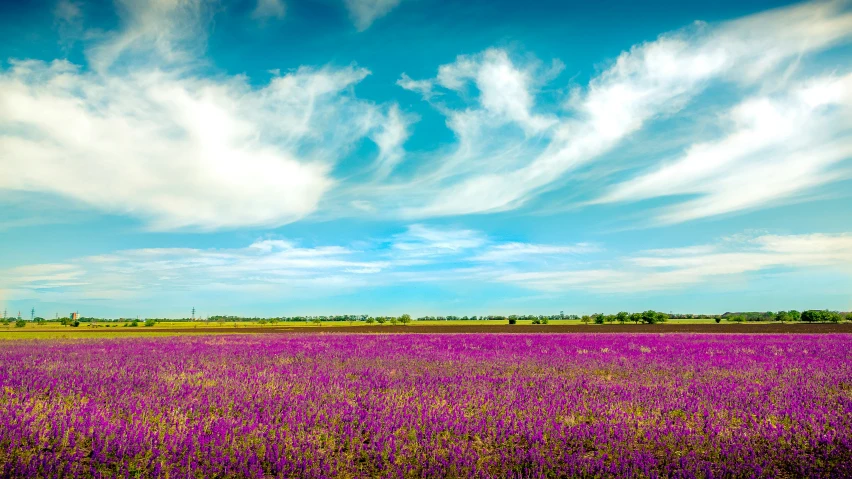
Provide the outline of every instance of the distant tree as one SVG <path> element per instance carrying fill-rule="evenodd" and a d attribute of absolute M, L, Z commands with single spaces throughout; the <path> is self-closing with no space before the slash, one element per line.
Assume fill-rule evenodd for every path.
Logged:
<path fill-rule="evenodd" d="M 822 311 L 814 310 L 808 310 L 801 313 L 801 320 L 804 322 L 817 322 L 822 320 Z"/>
<path fill-rule="evenodd" d="M 642 319 L 644 323 L 649 324 L 655 324 L 658 320 L 658 315 L 656 311 L 652 310 L 649 310 L 642 313 Z"/>
<path fill-rule="evenodd" d="M 371 324 L 375 322 L 375 320 L 374 318 L 370 316 L 371 317 L 367 317 L 365 321 L 367 324 Z"/>
<path fill-rule="evenodd" d="M 15 321 L 15 327 L 18 328 L 22 328 L 26 326 L 26 321 L 22 319 L 19 319 Z"/>
<path fill-rule="evenodd" d="M 593 319 L 595 324 L 604 324 L 605 319 L 605 315 L 602 313 L 597 313 L 593 315 Z"/>
<path fill-rule="evenodd" d="M 589 324 L 591 321 L 591 317 L 588 315 L 583 315 L 580 320 L 581 322 L 585 324 Z"/>
<path fill-rule="evenodd" d="M 129 327 L 138 327 L 139 323 L 138 320 L 133 320 L 129 325 Z"/>
<path fill-rule="evenodd" d="M 826 311 L 824 315 L 824 320 L 831 321 L 829 322 L 837 323 L 841 322 L 843 318 L 839 312 L 831 311 Z"/>
<path fill-rule="evenodd" d="M 659 312 L 656 317 L 657 322 L 662 323 L 664 323 L 668 321 L 669 317 L 669 315 L 665 313 Z"/>
<path fill-rule="evenodd" d="M 616 315 L 607 315 L 604 317 L 604 321 L 608 323 L 612 323 L 616 321 L 617 317 Z"/>
<path fill-rule="evenodd" d="M 312 317 L 311 321 L 314 325 L 321 326 L 322 322 L 322 318 L 318 316 L 313 316 L 315 317 Z"/>
<path fill-rule="evenodd" d="M 508 324 L 513 325 L 515 325 L 517 322 L 517 318 L 515 317 L 509 317 L 508 320 Z"/>
<path fill-rule="evenodd" d="M 411 323 L 411 316 L 408 314 L 402 314 L 399 318 L 399 322 L 404 325 Z"/>
<path fill-rule="evenodd" d="M 391 317 L 390 316 L 389 321 L 391 325 L 396 325 L 398 321 L 399 320 L 395 317 Z"/>
<path fill-rule="evenodd" d="M 721 322 L 721 317 L 719 316 L 718 315 L 715 319 L 715 321 L 717 324 Z"/>
<path fill-rule="evenodd" d="M 781 322 L 786 322 L 790 320 L 790 316 L 788 312 L 784 311 L 778 311 L 775 315 L 775 320 Z"/>
<path fill-rule="evenodd" d="M 144 326 L 147 327 L 152 327 L 156 324 L 156 320 L 152 318 L 149 318 L 145 320 Z"/>
<path fill-rule="evenodd" d="M 623 311 L 618 313 L 617 313 L 616 317 L 619 323 L 623 324 L 628 320 L 630 316 L 629 313 Z"/>
<path fill-rule="evenodd" d="M 634 322 L 635 324 L 639 324 L 642 320 L 643 318 L 643 314 L 641 313 L 636 312 L 630 314 L 630 320 Z"/>
<path fill-rule="evenodd" d="M 379 316 L 381 317 L 377 317 L 376 320 L 379 324 L 384 324 L 386 320 L 385 317 Z"/>
<path fill-rule="evenodd" d="M 800 321 L 801 319 L 801 314 L 799 311 L 795 310 L 790 310 L 789 312 L 788 310 L 788 315 L 791 321 Z"/>

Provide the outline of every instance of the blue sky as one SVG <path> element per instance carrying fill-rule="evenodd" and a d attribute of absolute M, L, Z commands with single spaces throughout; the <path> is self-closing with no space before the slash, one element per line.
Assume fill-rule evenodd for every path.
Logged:
<path fill-rule="evenodd" d="M 187 316 L 193 305 L 202 315 L 399 314 L 585 313 L 651 309 L 686 312 L 828 308 L 852 310 L 852 6 L 847 2 L 536 2 L 404 0 L 118 0 L 114 1 L 38 0 L 0 3 L 0 308 L 51 317 L 74 310 L 97 316 Z"/>

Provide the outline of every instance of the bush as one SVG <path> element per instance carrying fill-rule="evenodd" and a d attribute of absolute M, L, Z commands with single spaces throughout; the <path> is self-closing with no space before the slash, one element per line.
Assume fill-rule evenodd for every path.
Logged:
<path fill-rule="evenodd" d="M 149 319 L 151 318 L 147 319 L 146 318 L 144 325 L 146 327 L 153 327 L 156 323 L 157 322 L 153 319 Z"/>
<path fill-rule="evenodd" d="M 80 323 L 79 321 L 74 321 L 74 322 L 70 324 L 73 327 L 79 327 Z"/>
<path fill-rule="evenodd" d="M 20 319 L 15 322 L 15 327 L 20 328 L 22 328 L 26 326 L 26 321 Z"/>
<path fill-rule="evenodd" d="M 508 323 L 511 325 L 515 325 L 517 323 L 517 319 L 515 318 L 509 318 Z"/>
<path fill-rule="evenodd" d="M 133 320 L 129 325 L 129 327 L 138 327 L 139 323 L 138 320 Z"/>
<path fill-rule="evenodd" d="M 595 324 L 604 324 L 605 320 L 605 315 L 601 313 L 600 313 L 593 315 Z"/>
<path fill-rule="evenodd" d="M 364 321 L 368 324 L 371 324 L 375 322 L 375 319 L 373 317 L 369 317 Z"/>
<path fill-rule="evenodd" d="M 540 319 L 540 324 L 545 324 L 545 325 L 549 323 L 549 319 L 547 318 L 544 318 Z"/>
<path fill-rule="evenodd" d="M 721 317 L 717 317 L 716 316 L 715 321 L 717 324 L 721 322 Z"/>

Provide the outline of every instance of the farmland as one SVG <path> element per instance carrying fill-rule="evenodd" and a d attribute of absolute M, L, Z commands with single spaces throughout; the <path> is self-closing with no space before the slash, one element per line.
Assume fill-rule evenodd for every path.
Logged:
<path fill-rule="evenodd" d="M 5 412 L 0 429 L 0 475 L 22 477 L 602 477 L 850 477 L 852 468 L 852 335 L 844 334 L 440 334 L 306 334 L 244 334 L 45 341 L 12 341 L 0 343 L 0 404 Z"/>

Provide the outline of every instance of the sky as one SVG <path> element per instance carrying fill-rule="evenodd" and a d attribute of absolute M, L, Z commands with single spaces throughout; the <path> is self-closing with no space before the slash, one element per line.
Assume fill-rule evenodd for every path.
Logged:
<path fill-rule="evenodd" d="M 35 0 L 0 3 L 0 310 L 37 316 L 180 317 L 226 314 L 260 316 L 347 314 L 398 315 L 577 314 L 647 310 L 702 313 L 804 309 L 852 310 L 852 3 L 839 1 L 803 3 L 748 1 L 691 2 L 438 0 Z"/>

